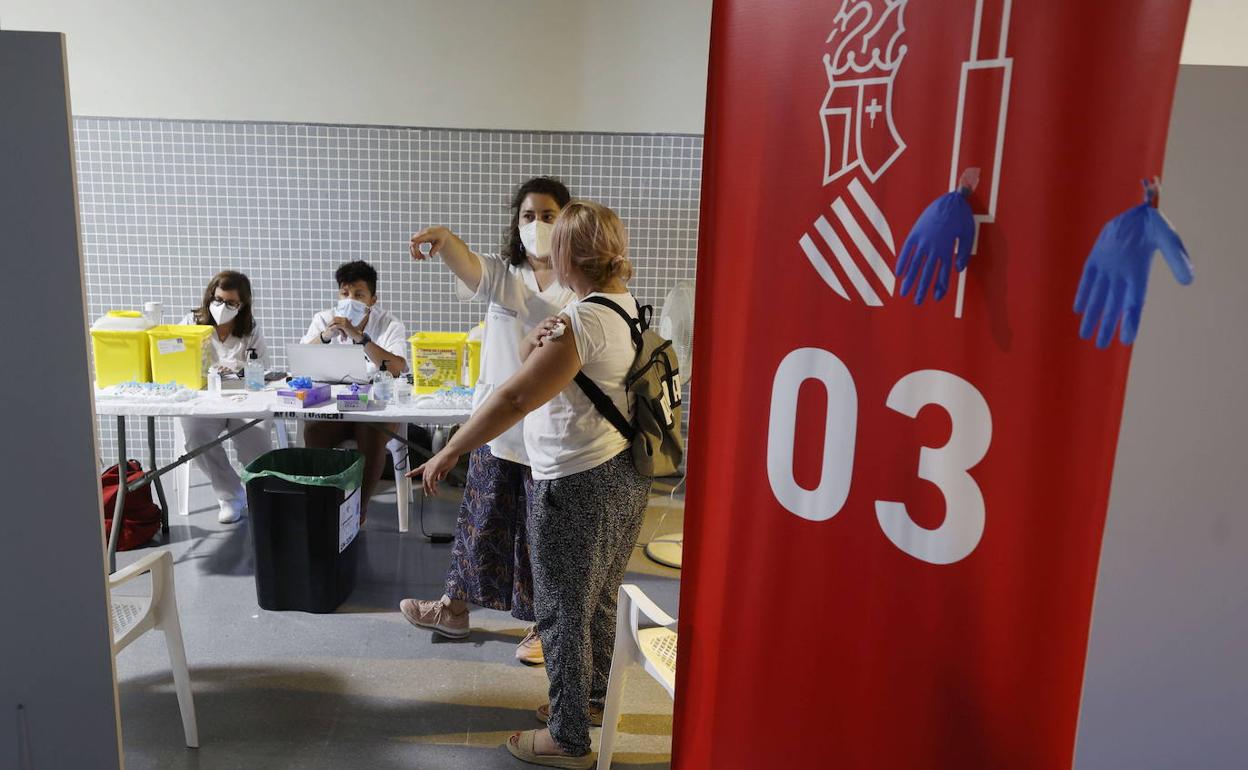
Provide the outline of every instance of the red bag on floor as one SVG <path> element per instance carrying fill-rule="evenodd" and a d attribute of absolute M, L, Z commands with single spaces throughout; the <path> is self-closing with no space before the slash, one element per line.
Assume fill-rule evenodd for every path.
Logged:
<path fill-rule="evenodd" d="M 161 509 L 153 502 L 150 484 L 125 495 L 124 515 L 117 549 L 121 551 L 134 549 L 148 543 L 161 528 Z M 101 476 L 103 499 L 104 530 L 106 540 L 111 532 L 112 519 L 119 490 L 119 467 L 115 465 L 106 470 Z M 127 464 L 127 482 L 137 480 L 144 472 L 139 462 L 130 459 Z"/>

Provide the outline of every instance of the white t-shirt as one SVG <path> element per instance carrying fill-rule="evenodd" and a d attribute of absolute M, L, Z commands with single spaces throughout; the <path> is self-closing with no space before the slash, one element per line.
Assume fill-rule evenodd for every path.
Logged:
<path fill-rule="evenodd" d="M 597 409 L 576 383 L 572 383 L 550 401 L 529 415 L 525 421 L 525 438 L 534 478 L 542 480 L 560 478 L 592 469 L 610 460 L 628 447 L 630 443 Z M 568 305 L 562 312 L 569 317 L 583 371 L 611 399 L 626 418 L 633 414 L 633 399 L 624 388 L 624 380 L 636 357 L 636 350 L 630 328 L 614 309 L 581 300 Z M 616 303 L 631 317 L 636 318 L 637 304 L 630 293 L 600 295 Z"/>
<path fill-rule="evenodd" d="M 490 255 L 477 255 L 482 268 L 482 278 L 475 294 L 460 282 L 460 299 L 488 301 L 482 347 L 480 372 L 474 395 L 474 411 L 486 401 L 496 388 L 513 375 L 521 366 L 519 351 L 521 342 L 537 323 L 560 312 L 562 308 L 575 299 L 574 293 L 556 282 L 540 291 L 533 270 L 528 264 L 514 266 L 504 257 Z M 488 443 L 491 453 L 497 458 L 525 465 L 529 464 L 522 421 Z"/>
<path fill-rule="evenodd" d="M 267 346 L 257 323 L 250 334 L 240 337 L 232 333 L 222 342 L 215 330 L 209 337 L 210 344 L 205 351 L 205 364 L 209 366 L 217 365 L 227 367 L 236 372 L 241 372 L 245 366 L 248 349 L 255 348 L 261 363 L 267 366 Z M 180 323 L 184 325 L 198 325 L 193 312 L 185 315 Z"/>
<path fill-rule="evenodd" d="M 407 361 L 407 337 L 404 325 L 378 304 L 373 304 L 364 331 L 376 344 L 388 352 Z M 332 309 L 319 312 L 314 317 L 308 330 L 300 342 L 306 344 L 321 342 L 321 335 L 331 324 L 336 314 Z M 336 333 L 329 344 L 354 344 L 350 338 Z M 366 371 L 370 377 L 378 370 L 377 365 L 366 355 Z"/>

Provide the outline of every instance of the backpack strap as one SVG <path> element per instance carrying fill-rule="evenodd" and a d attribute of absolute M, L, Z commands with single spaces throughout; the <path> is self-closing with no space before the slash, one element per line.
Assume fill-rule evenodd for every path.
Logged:
<path fill-rule="evenodd" d="M 633 427 L 610 398 L 583 372 L 578 372 L 574 380 L 600 413 L 604 417 L 629 441 L 634 439 L 635 431 Z"/>
<path fill-rule="evenodd" d="M 653 315 L 654 309 L 652 305 L 647 305 L 643 306 L 634 298 L 637 308 L 637 316 L 643 332 L 651 328 L 651 323 Z"/>
<path fill-rule="evenodd" d="M 643 346 L 642 332 L 649 328 L 649 320 L 648 316 L 652 314 L 652 308 L 648 306 L 642 306 L 637 302 L 638 313 L 636 318 L 629 316 L 625 310 L 613 301 L 602 296 L 592 295 L 581 301 L 597 304 L 612 309 L 628 324 L 634 345 L 640 350 Z M 644 311 L 650 310 L 649 315 Z"/>
<path fill-rule="evenodd" d="M 620 411 L 613 401 L 604 393 L 600 387 L 581 371 L 576 374 L 575 381 L 602 416 L 608 420 L 628 441 L 633 441 L 635 430 L 631 423 Z M 638 302 L 638 318 L 630 317 L 618 304 L 604 297 L 595 295 L 581 301 L 602 305 L 615 311 L 628 325 L 635 346 L 640 350 L 644 344 L 642 332 L 648 325 L 642 314 L 642 307 Z"/>

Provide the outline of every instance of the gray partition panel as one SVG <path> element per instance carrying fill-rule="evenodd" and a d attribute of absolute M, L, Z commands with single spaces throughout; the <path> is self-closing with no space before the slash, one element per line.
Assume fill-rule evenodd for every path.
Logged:
<path fill-rule="evenodd" d="M 1248 340 L 1248 265 L 1244 233 L 1248 204 L 1248 156 L 1243 147 L 1248 119 L 1248 67 L 1183 66 L 1180 71 L 1168 142 L 1161 205 L 1184 239 L 1196 268 L 1193 285 L 1178 287 L 1160 257 L 1154 260 L 1147 302 L 1128 382 L 1095 602 L 1076 757 L 1077 770 L 1240 770 L 1248 766 L 1248 499 L 1243 488 L 1248 476 Z"/>
<path fill-rule="evenodd" d="M 0 474 L 7 481 L 0 496 L 0 614 L 0 768 L 85 769 L 121 767 L 100 518 L 100 496 L 93 436 L 94 420 L 89 376 L 63 36 L 51 33 L 0 32 L 0 279 L 4 295 L 5 359 L 11 377 L 9 406 L 3 418 L 4 439 L 0 444 Z"/>

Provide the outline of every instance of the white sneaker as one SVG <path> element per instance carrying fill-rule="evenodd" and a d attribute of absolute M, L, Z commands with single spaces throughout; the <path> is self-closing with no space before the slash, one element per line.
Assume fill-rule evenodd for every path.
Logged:
<path fill-rule="evenodd" d="M 224 524 L 235 523 L 241 519 L 246 504 L 240 501 L 226 500 L 219 502 L 218 522 Z"/>

